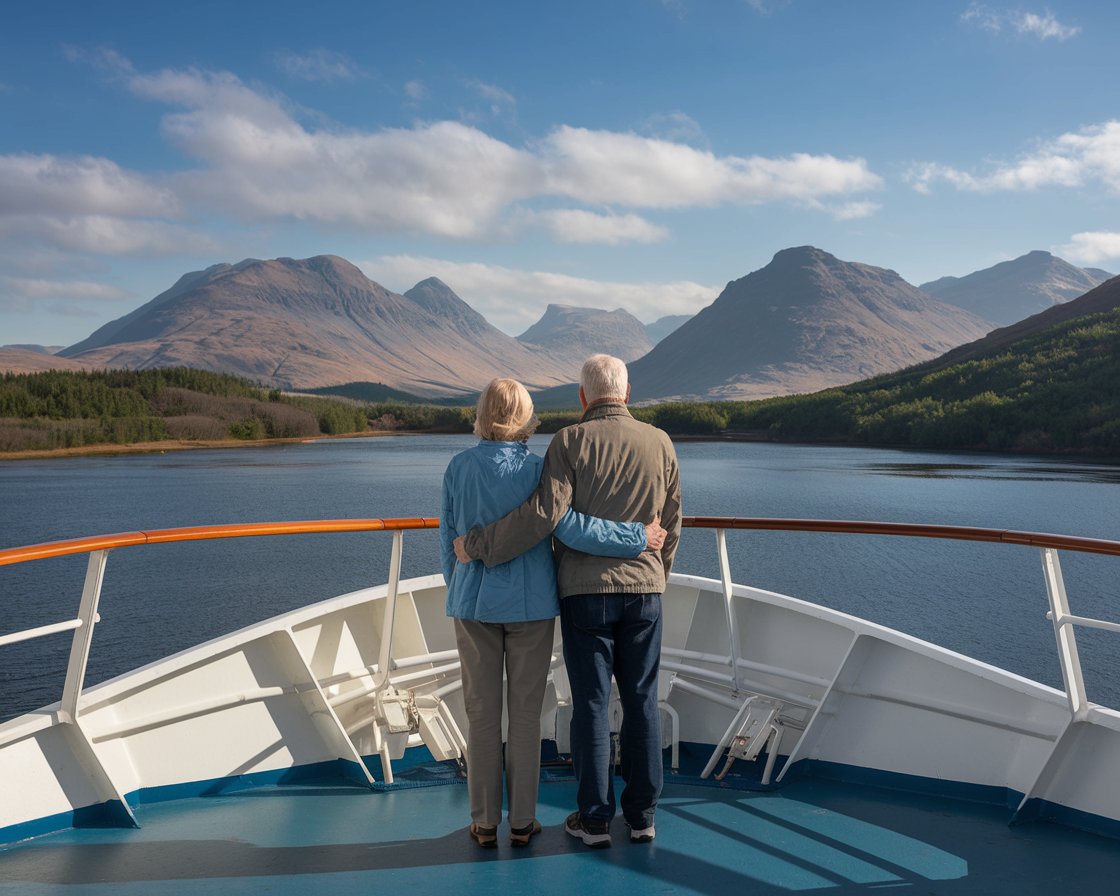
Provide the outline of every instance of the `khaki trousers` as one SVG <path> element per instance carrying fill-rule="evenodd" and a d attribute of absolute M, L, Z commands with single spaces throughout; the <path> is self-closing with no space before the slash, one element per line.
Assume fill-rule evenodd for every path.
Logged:
<path fill-rule="evenodd" d="M 540 715 L 552 654 L 555 619 L 505 624 L 454 619 L 468 725 L 467 742 L 467 777 L 472 822 L 496 828 L 502 819 L 503 789 L 502 722 L 504 669 L 508 738 L 505 754 L 505 783 L 508 799 L 508 817 L 511 828 L 521 828 L 535 820 L 540 770 Z"/>

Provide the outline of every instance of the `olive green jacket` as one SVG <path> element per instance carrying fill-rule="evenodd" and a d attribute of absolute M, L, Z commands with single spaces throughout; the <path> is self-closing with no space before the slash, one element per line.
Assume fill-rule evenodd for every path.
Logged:
<path fill-rule="evenodd" d="M 579 422 L 556 433 L 546 454 L 539 486 L 525 503 L 493 524 L 471 529 L 465 540 L 466 553 L 490 566 L 509 561 L 549 535 L 569 506 L 589 515 L 615 521 L 651 523 L 657 515 L 668 534 L 661 551 L 646 551 L 632 559 L 601 557 L 575 551 L 555 541 L 560 597 L 592 593 L 663 593 L 679 540 L 681 517 L 679 469 L 673 445 L 664 431 L 634 419 L 622 401 L 606 401 L 589 406 Z"/>

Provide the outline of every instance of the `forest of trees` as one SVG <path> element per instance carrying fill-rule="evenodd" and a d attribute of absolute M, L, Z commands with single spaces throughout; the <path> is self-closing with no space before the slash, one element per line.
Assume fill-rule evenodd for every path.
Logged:
<path fill-rule="evenodd" d="M 165 440 L 210 441 L 306 437 L 367 431 L 369 421 L 362 407 L 340 399 L 288 396 L 233 376 L 185 368 L 168 368 L 139 371 L 123 370 L 84 372 L 58 371 L 0 375 L 0 452 L 86 447 L 101 444 L 124 444 Z"/>
<path fill-rule="evenodd" d="M 631 408 L 633 415 L 674 435 L 942 449 L 1071 454 L 1120 459 L 1120 309 L 1070 321 L 1011 345 L 996 356 L 953 363 L 942 358 L 896 373 L 816 393 L 745 402 L 673 402 Z M 7 374 L 0 377 L 0 452 L 169 440 L 275 439 L 380 431 L 467 433 L 473 428 L 473 407 L 281 394 L 236 377 L 183 368 L 157 370 Z M 542 433 L 550 433 L 579 420 L 578 409 L 540 412 Z"/>

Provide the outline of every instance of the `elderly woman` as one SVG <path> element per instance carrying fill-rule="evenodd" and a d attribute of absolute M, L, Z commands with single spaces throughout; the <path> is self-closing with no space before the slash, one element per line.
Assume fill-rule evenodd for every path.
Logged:
<path fill-rule="evenodd" d="M 526 442 L 538 424 L 528 391 L 514 379 L 493 379 L 479 399 L 474 430 L 481 442 L 453 457 L 444 476 L 441 512 L 442 565 L 448 587 L 447 614 L 454 619 L 469 730 L 467 740 L 468 784 L 471 816 L 470 835 L 483 847 L 496 847 L 503 800 L 502 716 L 504 667 L 508 728 L 504 767 L 511 846 L 524 846 L 542 829 L 535 816 L 540 767 L 540 712 L 551 662 L 555 619 L 560 610 L 551 545 L 548 537 L 510 562 L 488 569 L 479 561 L 457 564 L 453 546 L 454 537 L 498 519 L 522 503 L 538 484 L 543 460 L 527 449 Z M 664 536 L 656 521 L 648 527 L 639 522 L 622 523 L 596 519 L 569 511 L 553 534 L 574 550 L 607 556 L 634 557 Z"/>

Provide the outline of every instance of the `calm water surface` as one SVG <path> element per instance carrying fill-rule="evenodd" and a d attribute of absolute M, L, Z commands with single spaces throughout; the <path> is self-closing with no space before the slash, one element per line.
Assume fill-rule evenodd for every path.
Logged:
<path fill-rule="evenodd" d="M 437 516 L 441 478 L 450 456 L 475 442 L 470 436 L 403 436 L 226 450 L 0 463 L 0 548 L 131 530 L 232 522 L 359 517 Z M 686 515 L 859 519 L 995 527 L 1120 539 L 1120 467 L 1026 458 L 743 443 L 680 443 L 679 452 Z M 805 598 L 924 638 L 1056 686 L 1061 684 L 1037 548 L 901 538 L 746 532 L 729 534 L 735 580 Z M 391 539 L 382 533 L 246 539 L 119 549 L 110 555 L 87 682 L 95 683 L 188 646 L 287 610 L 385 580 Z M 84 555 L 0 568 L 0 634 L 59 621 L 76 615 L 86 563 Z M 67 634 L 0 648 L 0 719 L 53 702 L 59 698 L 69 645 Z M 1120 560 L 1065 554 L 1061 557 L 1073 612 L 1120 620 L 1116 581 Z M 1091 698 L 1120 706 L 1120 677 L 1114 671 L 1120 636 L 1077 630 Z M 685 532 L 675 570 L 717 576 L 712 532 Z M 433 531 L 405 535 L 405 575 L 438 572 L 438 535 Z M 543 453 L 548 436 L 534 438 L 531 447 Z"/>

